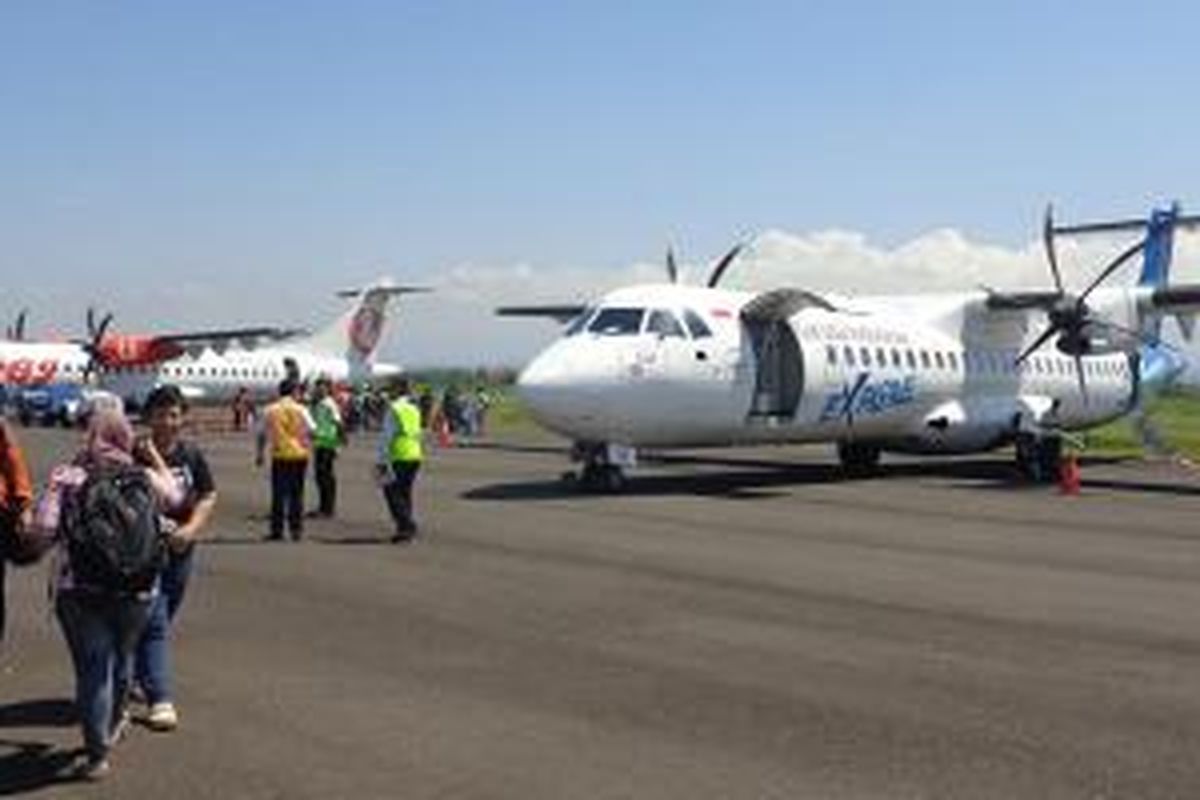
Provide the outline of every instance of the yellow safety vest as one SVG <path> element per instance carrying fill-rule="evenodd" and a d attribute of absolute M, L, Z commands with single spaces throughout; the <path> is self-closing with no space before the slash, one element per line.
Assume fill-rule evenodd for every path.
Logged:
<path fill-rule="evenodd" d="M 390 457 L 393 462 L 419 462 L 423 459 L 422 440 L 422 426 L 421 413 L 418 407 L 406 398 L 398 398 L 390 407 L 395 419 L 398 429 L 390 445 Z"/>
<path fill-rule="evenodd" d="M 283 398 L 268 406 L 265 412 L 265 423 L 271 445 L 271 456 L 273 460 L 292 461 L 306 460 L 310 457 L 309 434 L 304 417 L 304 409 L 291 398 Z"/>

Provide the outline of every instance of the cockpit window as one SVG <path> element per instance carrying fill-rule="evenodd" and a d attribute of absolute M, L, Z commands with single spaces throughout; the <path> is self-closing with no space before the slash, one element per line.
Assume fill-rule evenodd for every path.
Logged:
<path fill-rule="evenodd" d="M 564 337 L 574 336 L 582 331 L 593 314 L 595 310 L 593 307 L 588 307 L 572 321 L 570 323 L 563 332 Z"/>
<path fill-rule="evenodd" d="M 685 309 L 683 313 L 685 323 L 694 340 L 712 336 L 711 330 L 698 313 L 690 309 Z"/>
<path fill-rule="evenodd" d="M 588 327 L 589 332 L 601 335 L 611 336 L 636 335 L 640 330 L 645 310 L 640 308 L 613 308 L 604 308 L 597 314 Z"/>
<path fill-rule="evenodd" d="M 686 338 L 683 328 L 672 312 L 662 309 L 651 310 L 646 326 L 646 332 L 666 337 L 673 337 Z"/>

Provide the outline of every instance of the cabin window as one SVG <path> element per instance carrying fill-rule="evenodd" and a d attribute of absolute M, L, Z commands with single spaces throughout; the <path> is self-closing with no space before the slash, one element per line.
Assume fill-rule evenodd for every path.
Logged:
<path fill-rule="evenodd" d="M 662 309 L 655 309 L 649 315 L 645 332 L 667 337 L 687 338 L 681 325 L 672 312 Z"/>
<path fill-rule="evenodd" d="M 588 307 L 572 320 L 563 332 L 564 337 L 574 336 L 582 331 L 591 317 L 595 309 L 591 307 Z"/>
<path fill-rule="evenodd" d="M 909 369 L 914 369 L 915 371 L 917 365 L 914 353 L 910 348 L 905 351 L 906 362 Z"/>
<path fill-rule="evenodd" d="M 955 353 L 952 352 L 947 354 L 948 363 L 951 370 L 957 372 L 958 370 L 958 364 L 957 357 Z"/>
<path fill-rule="evenodd" d="M 883 348 L 877 348 L 875 352 L 877 366 L 887 367 L 887 358 Z"/>
<path fill-rule="evenodd" d="M 827 360 L 827 365 L 837 365 L 837 353 L 836 348 L 828 344 L 826 348 Z"/>
<path fill-rule="evenodd" d="M 943 353 L 937 350 L 934 354 L 935 362 L 938 369 L 940 370 L 945 368 L 945 364 L 944 360 Z"/>
<path fill-rule="evenodd" d="M 640 331 L 642 321 L 646 310 L 638 308 L 603 308 L 592 321 L 588 327 L 589 332 L 604 336 L 620 336 L 635 335 Z"/>
<path fill-rule="evenodd" d="M 926 369 L 930 369 L 931 365 L 929 354 L 926 350 L 920 350 L 920 360 L 922 368 Z"/>
<path fill-rule="evenodd" d="M 870 350 L 865 347 L 861 347 L 859 351 L 861 358 L 861 362 L 863 366 L 871 366 L 871 359 Z"/>
<path fill-rule="evenodd" d="M 851 367 L 855 366 L 855 358 L 853 349 L 847 344 L 843 349 L 844 358 L 846 365 Z"/>
<path fill-rule="evenodd" d="M 900 354 L 898 350 L 892 347 L 891 352 L 891 362 L 893 367 L 899 369 L 901 366 L 901 358 Z"/>
<path fill-rule="evenodd" d="M 698 313 L 690 309 L 684 309 L 684 321 L 694 340 L 712 336 L 711 330 Z"/>

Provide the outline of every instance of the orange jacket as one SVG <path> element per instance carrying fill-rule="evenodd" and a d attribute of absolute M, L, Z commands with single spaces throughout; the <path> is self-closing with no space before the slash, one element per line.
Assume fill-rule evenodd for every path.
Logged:
<path fill-rule="evenodd" d="M 7 507 L 14 502 L 22 509 L 31 506 L 33 499 L 32 483 L 24 455 L 19 446 L 4 433 L 0 433 L 0 508 Z"/>

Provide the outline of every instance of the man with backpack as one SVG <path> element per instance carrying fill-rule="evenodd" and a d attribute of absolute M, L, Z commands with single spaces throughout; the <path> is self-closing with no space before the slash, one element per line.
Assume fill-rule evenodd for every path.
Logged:
<path fill-rule="evenodd" d="M 150 439 L 135 440 L 130 424 L 121 411 L 107 407 L 92 414 L 84 447 L 71 464 L 57 468 L 37 513 L 37 525 L 56 532 L 61 555 L 55 590 L 55 609 L 74 663 L 77 707 L 87 757 L 79 776 L 96 781 L 110 772 L 108 754 L 128 723 L 126 706 L 132 655 L 159 587 L 160 574 L 166 562 L 166 540 L 158 517 L 178 503 L 181 494 L 164 460 Z"/>
<path fill-rule="evenodd" d="M 174 730 L 178 724 L 178 715 L 173 700 L 169 640 L 174 619 L 182 603 L 192 570 L 195 543 L 212 515 L 217 496 L 212 474 L 204 454 L 195 444 L 180 437 L 187 410 L 187 403 L 180 389 L 172 384 L 154 388 L 147 398 L 143 411 L 149 423 L 152 443 L 172 473 L 183 497 L 179 505 L 166 512 L 164 524 L 168 529 L 169 553 L 161 581 L 161 591 L 151 605 L 148 622 L 139 642 L 136 655 L 135 683 L 142 691 L 148 706 L 145 722 L 151 729 L 164 732 Z"/>

